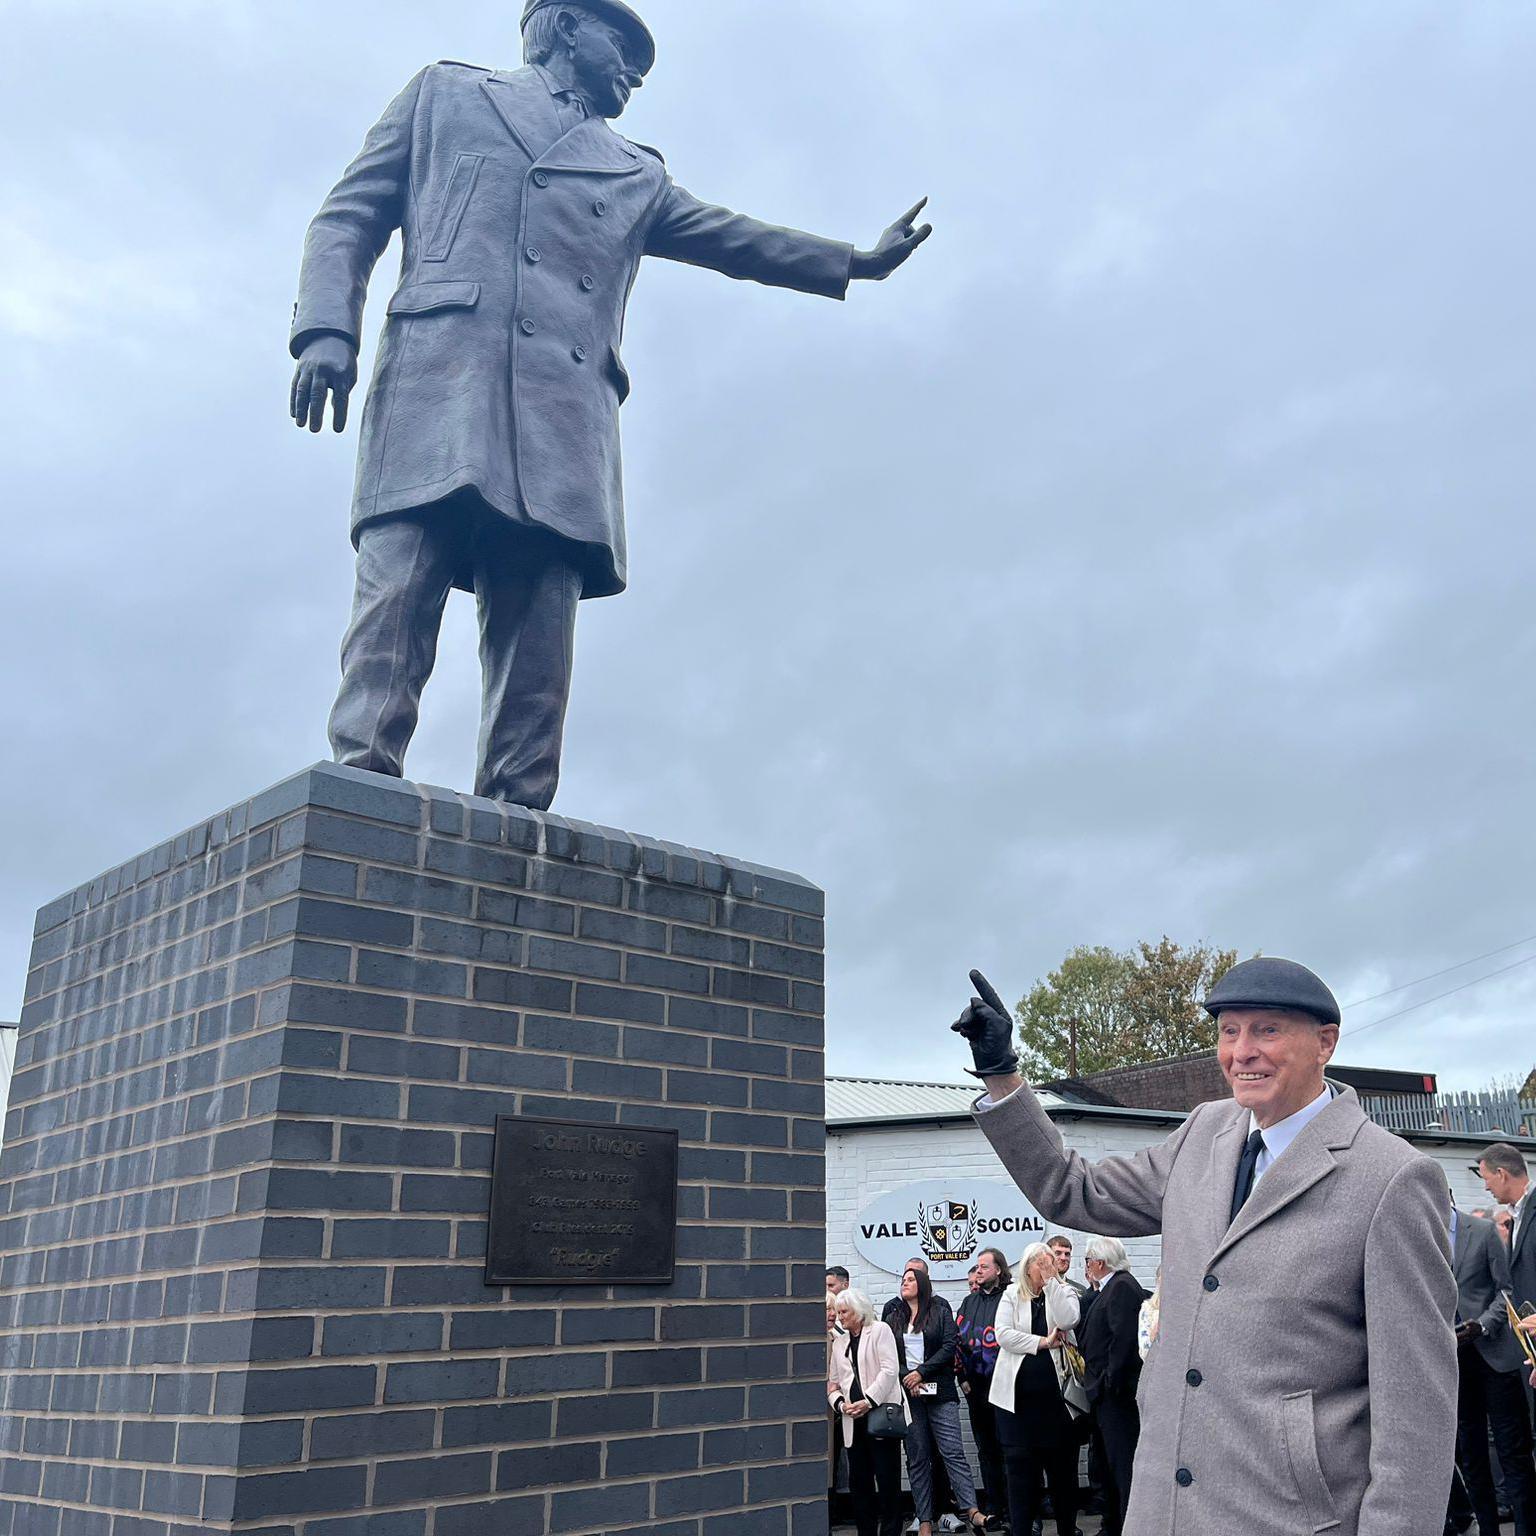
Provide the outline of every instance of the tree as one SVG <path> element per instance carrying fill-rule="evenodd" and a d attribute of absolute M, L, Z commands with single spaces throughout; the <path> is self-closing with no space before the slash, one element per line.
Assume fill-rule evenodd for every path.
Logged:
<path fill-rule="evenodd" d="M 1077 1076 L 1211 1048 L 1215 1034 L 1198 1001 L 1236 961 L 1236 951 L 1215 949 L 1204 943 L 1185 949 L 1165 935 L 1156 945 L 1141 942 L 1133 952 L 1118 952 L 1103 946 L 1080 946 L 1017 1004 L 1022 1069 L 1032 1080 Z"/>

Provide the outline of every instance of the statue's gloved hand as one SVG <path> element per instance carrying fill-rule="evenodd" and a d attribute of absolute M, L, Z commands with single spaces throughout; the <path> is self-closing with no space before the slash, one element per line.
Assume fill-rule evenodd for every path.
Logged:
<path fill-rule="evenodd" d="M 849 274 L 855 279 L 882 280 L 907 260 L 920 244 L 932 234 L 932 225 L 926 223 L 919 227 L 914 223 L 929 199 L 924 197 L 884 231 L 875 248 L 869 251 L 854 250 Z"/>
<path fill-rule="evenodd" d="M 326 332 L 316 336 L 305 345 L 300 355 L 291 387 L 290 414 L 299 428 L 308 425 L 310 432 L 321 431 L 328 394 L 332 401 L 333 429 L 338 433 L 343 431 L 347 417 L 349 396 L 358 376 L 357 351 L 350 338 L 333 332 Z"/>
<path fill-rule="evenodd" d="M 975 1066 L 968 1071 L 977 1078 L 1004 1077 L 1017 1073 L 1019 1064 L 1014 1045 L 1014 1024 L 1011 1014 L 992 986 L 979 970 L 971 970 L 970 979 L 980 995 L 972 998 L 964 1011 L 951 1027 L 970 1042 Z"/>

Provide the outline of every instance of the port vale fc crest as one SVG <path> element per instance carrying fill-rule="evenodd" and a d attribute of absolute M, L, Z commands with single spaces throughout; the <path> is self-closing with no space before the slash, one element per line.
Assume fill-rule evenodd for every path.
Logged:
<path fill-rule="evenodd" d="M 1029 1243 L 1042 1240 L 1045 1230 L 1043 1219 L 1011 1181 L 960 1177 L 909 1184 L 872 1198 L 856 1216 L 851 1240 L 860 1254 L 881 1270 L 899 1275 L 909 1258 L 925 1255 L 935 1281 L 962 1280 L 982 1248 L 997 1247 L 1013 1262 Z M 848 1241 L 829 1226 L 829 1240 L 834 1251 Z"/>
<path fill-rule="evenodd" d="M 919 1222 L 922 1248 L 930 1262 L 956 1261 L 970 1258 L 977 1245 L 978 1210 L 976 1204 L 953 1200 L 940 1200 L 921 1204 L 919 1208 Z"/>

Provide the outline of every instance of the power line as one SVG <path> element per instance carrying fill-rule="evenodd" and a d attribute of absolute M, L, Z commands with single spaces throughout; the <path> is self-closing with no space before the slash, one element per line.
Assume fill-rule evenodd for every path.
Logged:
<path fill-rule="evenodd" d="M 1454 964 L 1438 971 L 1367 997 L 1353 1000 L 1342 1006 L 1347 1009 L 1359 1007 L 1444 976 L 1470 965 L 1508 952 L 1536 940 L 1536 934 L 1524 938 Z"/>
<path fill-rule="evenodd" d="M 1398 1018 L 1428 1004 L 1440 1001 L 1495 977 L 1536 962 L 1536 955 L 1532 955 L 1470 980 L 1439 994 L 1408 1005 L 1371 1022 L 1342 1032 L 1352 1037 Z"/>

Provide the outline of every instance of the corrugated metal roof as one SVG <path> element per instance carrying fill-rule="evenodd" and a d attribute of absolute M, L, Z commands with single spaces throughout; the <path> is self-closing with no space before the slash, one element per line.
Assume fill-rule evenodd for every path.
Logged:
<path fill-rule="evenodd" d="M 975 1082 L 965 1084 L 831 1077 L 826 1078 L 826 1120 L 829 1125 L 922 1119 L 968 1119 L 980 1088 Z M 1038 1098 L 1048 1107 L 1064 1102 L 1056 1095 L 1041 1091 Z"/>
<path fill-rule="evenodd" d="M 14 1060 L 17 1041 L 19 1037 L 18 1026 L 10 1024 L 0 1024 L 0 1125 L 3 1122 L 14 1065 Z"/>

